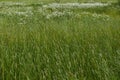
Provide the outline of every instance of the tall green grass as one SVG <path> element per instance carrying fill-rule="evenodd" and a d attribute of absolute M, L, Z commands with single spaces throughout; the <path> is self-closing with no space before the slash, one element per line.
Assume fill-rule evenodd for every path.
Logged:
<path fill-rule="evenodd" d="M 47 19 L 39 13 L 35 12 L 34 11 L 34 15 L 28 17 L 15 15 L 10 15 L 0 14 L 0 80 L 119 80 L 120 78 L 120 23 L 120 18 L 118 17 L 111 16 L 107 19 L 103 17 L 95 17 L 88 14 L 75 16 L 70 16 L 54 17 L 50 19 Z M 21 20 L 22 18 L 22 22 L 21 24 Z M 76 12 L 78 13 L 77 9 Z"/>

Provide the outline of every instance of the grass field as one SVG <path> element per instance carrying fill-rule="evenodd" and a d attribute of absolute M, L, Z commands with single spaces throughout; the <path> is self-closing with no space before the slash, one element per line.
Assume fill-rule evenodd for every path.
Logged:
<path fill-rule="evenodd" d="M 52 8 L 48 6 L 43 7 L 44 3 L 30 4 L 24 3 L 26 4 L 11 4 L 7 5 L 3 4 L 0 4 L 0 80 L 119 80 L 120 78 L 120 6 L 110 5 L 102 7 L 80 8 L 63 8 L 65 7 L 57 8 Z"/>
<path fill-rule="evenodd" d="M 119 0 L 0 0 L 1 1 L 9 1 L 22 2 L 27 2 L 31 3 L 36 2 L 34 3 L 39 2 L 117 2 Z"/>

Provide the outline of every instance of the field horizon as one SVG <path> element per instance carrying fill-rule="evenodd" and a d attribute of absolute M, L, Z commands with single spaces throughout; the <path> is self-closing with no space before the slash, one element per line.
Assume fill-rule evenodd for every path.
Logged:
<path fill-rule="evenodd" d="M 52 3 L 56 2 L 60 3 L 71 2 L 81 2 L 79 3 L 84 2 L 89 2 L 87 3 L 92 2 L 114 2 L 112 3 L 119 1 L 117 0 L 68 0 L 70 1 L 66 0 L 0 0 L 0 2 L 4 2 L 2 1 L 7 2 L 20 2 L 33 3 L 37 3 L 41 2 L 48 3 Z"/>

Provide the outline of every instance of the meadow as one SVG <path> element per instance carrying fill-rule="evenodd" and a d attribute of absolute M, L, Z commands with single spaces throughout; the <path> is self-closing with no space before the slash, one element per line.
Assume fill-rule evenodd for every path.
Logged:
<path fill-rule="evenodd" d="M 34 3 L 44 2 L 47 3 L 60 2 L 117 2 L 119 0 L 0 0 L 1 2 L 4 1 L 8 1 L 17 2 L 21 2 Z"/>
<path fill-rule="evenodd" d="M 101 7 L 97 6 L 89 7 L 73 6 L 65 6 L 65 4 L 52 6 L 46 2 L 49 0 L 45 0 L 47 1 L 42 3 L 43 2 L 35 3 L 29 3 L 0 2 L 0 80 L 119 80 L 120 78 L 120 6 L 116 4 L 109 4 Z M 10 0 L 5 0 L 8 1 Z M 15 1 L 17 0 L 12 0 Z"/>

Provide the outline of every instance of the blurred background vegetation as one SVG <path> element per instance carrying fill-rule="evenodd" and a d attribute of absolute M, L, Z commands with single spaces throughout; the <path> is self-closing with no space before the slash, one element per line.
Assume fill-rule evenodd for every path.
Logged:
<path fill-rule="evenodd" d="M 9 1 L 22 2 L 117 2 L 117 0 L 0 0 L 1 1 Z M 120 3 L 120 0 L 119 1 Z"/>

